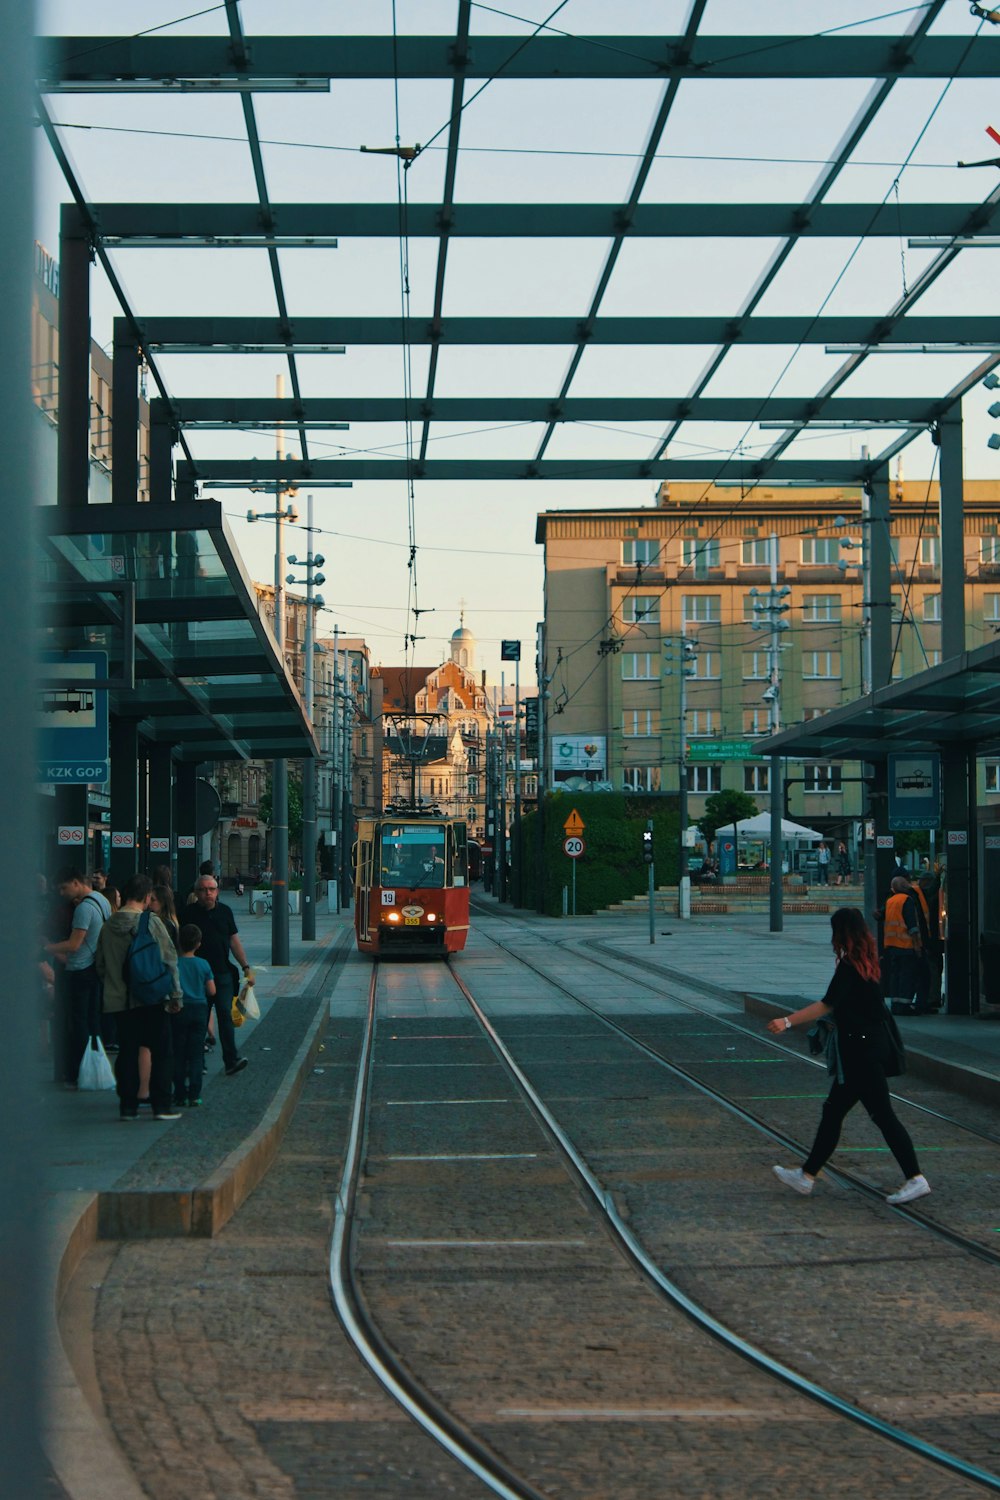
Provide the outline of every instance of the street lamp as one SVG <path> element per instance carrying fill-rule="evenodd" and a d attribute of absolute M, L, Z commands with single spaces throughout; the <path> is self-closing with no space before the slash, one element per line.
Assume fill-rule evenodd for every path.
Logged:
<path fill-rule="evenodd" d="M 682 919 L 690 919 L 690 877 L 688 871 L 687 837 L 688 815 L 688 774 L 686 725 L 687 703 L 687 681 L 696 675 L 697 642 L 682 635 L 680 639 L 679 678 L 679 729 L 678 774 L 680 841 L 678 875 L 678 916 Z M 663 653 L 667 660 L 673 660 L 673 653 L 669 649 Z M 672 675 L 674 668 L 666 667 L 663 675 Z"/>
<path fill-rule="evenodd" d="M 314 757 L 308 755 L 303 766 L 303 877 L 301 935 L 303 940 L 314 940 L 316 935 L 315 913 L 316 875 L 316 765 Z M 311 729 L 314 715 L 314 652 L 315 610 L 325 605 L 324 596 L 314 593 L 315 588 L 325 583 L 325 575 L 319 571 L 326 559 L 320 554 L 313 555 L 310 542 L 306 557 L 301 562 L 296 554 L 289 554 L 289 564 L 303 567 L 307 573 L 305 579 L 299 579 L 292 573 L 286 574 L 285 583 L 292 584 L 304 582 L 306 587 L 306 609 L 304 682 L 306 715 Z M 313 497 L 310 493 L 307 497 L 307 535 L 311 538 L 313 531 Z"/>

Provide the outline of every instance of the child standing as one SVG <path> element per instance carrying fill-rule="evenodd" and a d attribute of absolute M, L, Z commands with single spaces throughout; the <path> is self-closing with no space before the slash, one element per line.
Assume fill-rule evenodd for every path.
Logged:
<path fill-rule="evenodd" d="M 204 1044 L 207 1025 L 209 1000 L 215 997 L 216 988 L 210 964 L 196 956 L 202 940 L 201 928 L 193 924 L 186 924 L 180 928 L 178 974 L 183 992 L 183 1008 L 172 1017 L 174 1064 L 174 1102 L 176 1106 L 200 1107 L 204 1060 Z"/>

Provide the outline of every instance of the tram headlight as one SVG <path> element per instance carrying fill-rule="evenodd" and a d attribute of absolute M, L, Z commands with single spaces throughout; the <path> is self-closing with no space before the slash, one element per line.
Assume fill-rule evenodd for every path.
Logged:
<path fill-rule="evenodd" d="M 427 922 L 434 922 L 438 919 L 434 912 L 427 912 Z"/>
<path fill-rule="evenodd" d="M 395 911 L 392 911 L 387 914 L 386 919 L 390 922 L 394 922 L 398 923 L 400 919 L 399 913 Z"/>

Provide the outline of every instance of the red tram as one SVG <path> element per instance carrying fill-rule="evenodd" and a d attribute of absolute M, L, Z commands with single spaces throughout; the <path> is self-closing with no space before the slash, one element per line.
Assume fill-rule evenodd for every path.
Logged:
<path fill-rule="evenodd" d="M 469 884 L 466 823 L 439 814 L 390 810 L 380 817 L 359 819 L 354 856 L 355 927 L 358 950 L 378 956 L 412 954 L 436 957 L 464 949 L 469 929 Z"/>

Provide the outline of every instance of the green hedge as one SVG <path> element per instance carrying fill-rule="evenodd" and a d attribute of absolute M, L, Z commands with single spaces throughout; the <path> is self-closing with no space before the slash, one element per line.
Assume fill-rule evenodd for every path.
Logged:
<path fill-rule="evenodd" d="M 575 809 L 584 822 L 585 853 L 576 860 L 576 914 L 591 913 L 648 891 L 648 868 L 643 860 L 643 834 L 648 818 L 653 820 L 656 885 L 676 882 L 679 853 L 679 822 L 676 797 L 664 796 L 643 797 L 616 793 L 554 793 L 544 797 L 544 855 L 539 869 L 536 812 L 525 816 L 522 822 L 522 906 L 537 909 L 539 883 L 541 879 L 545 914 L 561 916 L 563 886 L 572 887 L 572 862 L 564 852 L 564 824 Z"/>

